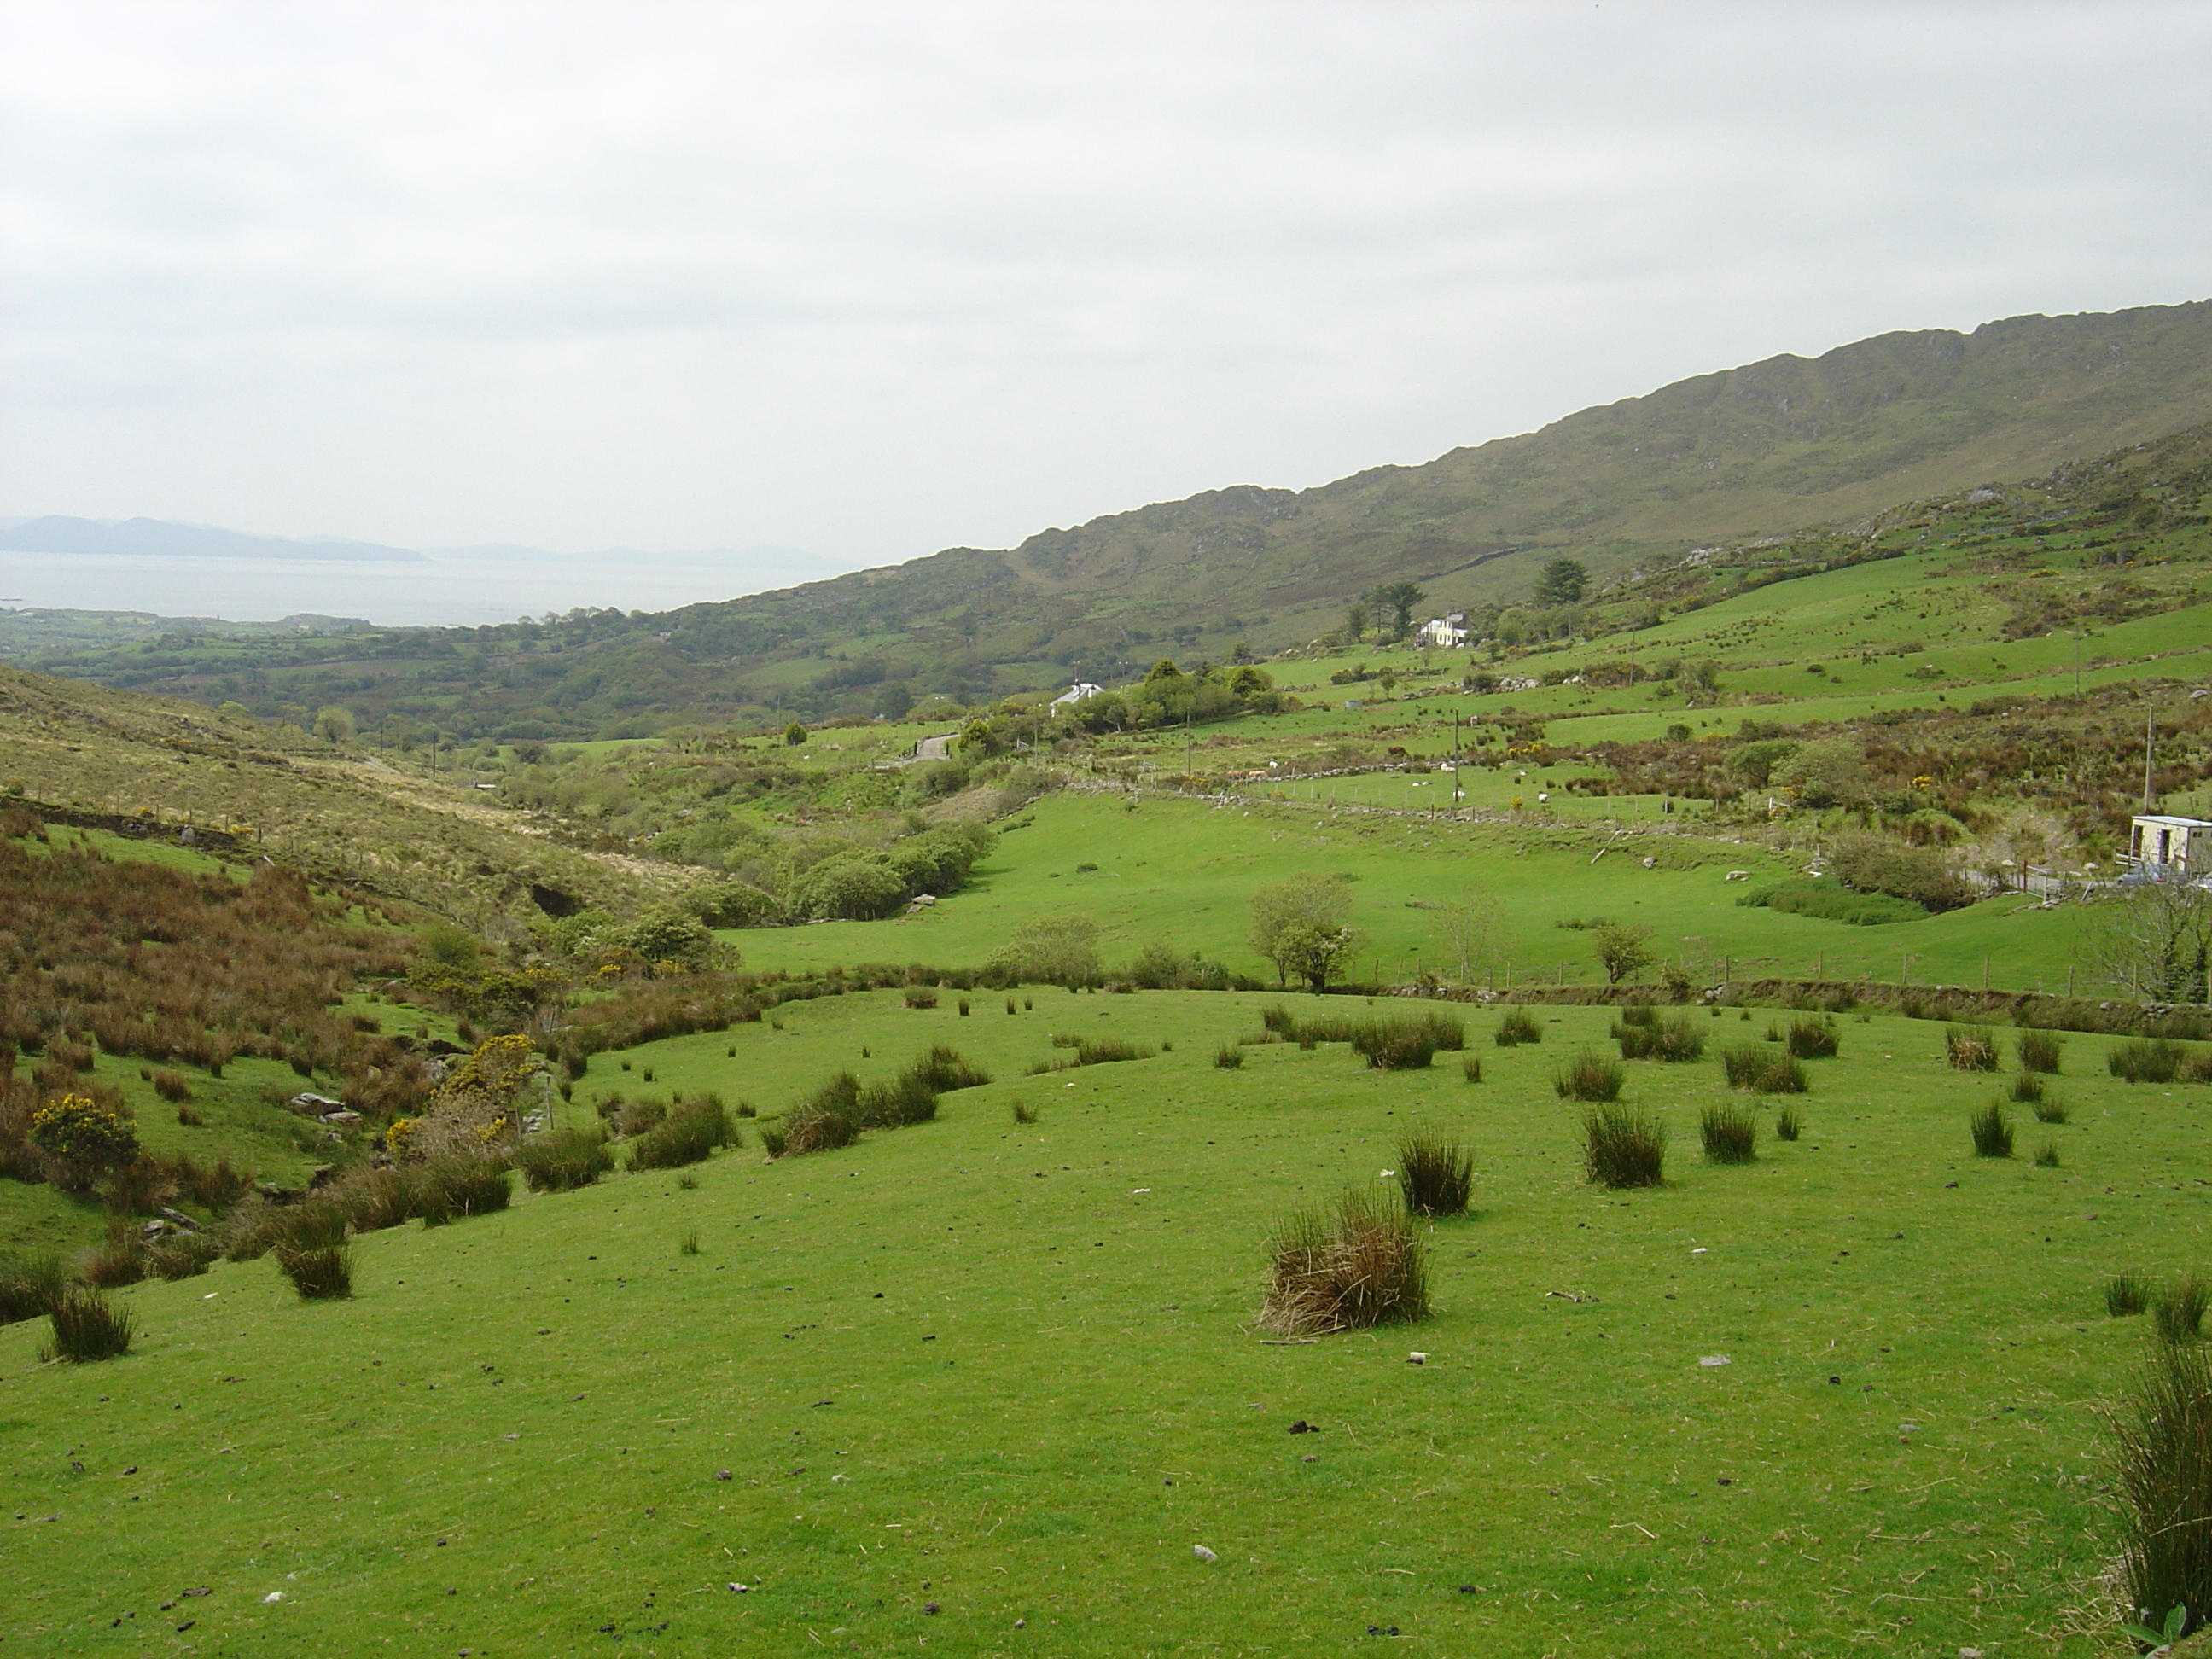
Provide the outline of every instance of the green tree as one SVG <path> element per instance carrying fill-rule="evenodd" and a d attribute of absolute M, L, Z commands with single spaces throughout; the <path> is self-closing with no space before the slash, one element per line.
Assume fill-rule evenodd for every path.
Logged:
<path fill-rule="evenodd" d="M 1586 568 L 1577 560 L 1562 557 L 1547 562 L 1542 568 L 1534 586 L 1534 599 L 1538 606 L 1556 607 L 1578 603 L 1583 596 L 1589 581 Z"/>
<path fill-rule="evenodd" d="M 1502 899 L 1488 889 L 1471 886 L 1458 900 L 1444 904 L 1442 913 L 1443 933 L 1462 981 L 1472 981 L 1480 967 L 1494 954 L 1504 932 L 1504 906 Z"/>
<path fill-rule="evenodd" d="M 1101 960 L 1097 947 L 1099 925 L 1089 917 L 1073 913 L 1035 918 L 1018 926 L 1004 945 L 992 954 L 988 965 L 994 975 L 1015 981 L 1075 985 L 1095 981 L 1101 975 Z"/>
<path fill-rule="evenodd" d="M 1401 580 L 1377 586 L 1369 597 L 1379 610 L 1389 612 L 1395 638 L 1403 639 L 1411 632 L 1413 611 L 1427 599 L 1425 591 L 1411 580 Z"/>
<path fill-rule="evenodd" d="M 793 721 L 784 730 L 783 741 L 787 745 L 796 746 L 803 744 L 807 742 L 810 735 L 806 727 L 800 722 Z"/>
<path fill-rule="evenodd" d="M 1593 946 L 1610 985 L 1618 985 L 1646 966 L 1654 959 L 1649 941 L 1653 929 L 1645 926 L 1607 922 L 1597 927 L 1593 933 Z"/>
<path fill-rule="evenodd" d="M 1302 872 L 1285 881 L 1260 888 L 1253 894 L 1250 941 L 1256 952 L 1277 965 L 1279 978 L 1286 982 L 1295 973 L 1319 990 L 1358 944 L 1358 936 L 1347 925 L 1352 903 L 1348 884 L 1342 876 Z"/>
<path fill-rule="evenodd" d="M 418 929 L 416 935 L 416 956 L 425 963 L 462 971 L 473 970 L 478 964 L 482 946 L 476 934 L 455 924 L 434 921 Z"/>
<path fill-rule="evenodd" d="M 793 895 L 792 910 L 807 919 L 876 919 L 888 915 L 906 900 L 906 888 L 895 870 L 881 859 L 851 857 L 830 860 L 814 866 L 798 884 Z"/>
<path fill-rule="evenodd" d="M 355 718 L 349 710 L 341 706 L 325 705 L 314 715 L 313 732 L 326 743 L 335 745 L 349 742 L 355 737 L 356 729 Z"/>
<path fill-rule="evenodd" d="M 1361 641 L 1370 622 L 1370 611 L 1364 600 L 1355 600 L 1347 606 L 1346 616 L 1346 629 L 1352 641 L 1356 643 Z"/>

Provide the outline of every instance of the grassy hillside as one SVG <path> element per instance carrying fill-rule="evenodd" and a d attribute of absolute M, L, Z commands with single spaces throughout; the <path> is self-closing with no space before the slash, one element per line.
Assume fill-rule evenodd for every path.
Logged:
<path fill-rule="evenodd" d="M 2212 417 L 2212 301 L 2102 314 L 2006 319 L 1964 335 L 1939 330 L 1881 336 L 1808 360 L 1790 356 L 1698 378 L 1416 466 L 1380 467 L 1307 490 L 1231 488 L 1038 533 L 1008 552 L 965 549 L 802 587 L 652 616 L 606 611 L 490 629 L 380 630 L 247 637 L 183 629 L 127 645 L 78 648 L 50 622 L 13 642 L 37 654 L 14 659 L 125 686 L 241 705 L 303 724 L 324 704 L 349 706 L 368 727 L 522 740 L 643 736 L 706 723 L 900 714 L 933 697 L 971 704 L 1085 678 L 1104 682 L 1139 672 L 1164 651 L 1223 657 L 1241 640 L 1264 652 L 1304 643 L 1338 623 L 1345 601 L 1379 581 L 1418 581 L 1442 608 L 1519 599 L 1543 560 L 1569 553 L 1603 576 L 1729 540 L 1862 524 L 1893 507 L 2157 440 Z"/>
<path fill-rule="evenodd" d="M 1674 1133 L 1665 1188 L 1612 1195 L 1582 1183 L 1573 1116 L 1550 1084 L 1567 1053 L 1604 1042 L 1604 1011 L 1551 1010 L 1540 1045 L 1499 1049 L 1479 1012 L 1468 1035 L 1486 1072 L 1368 1073 L 1341 1045 L 1248 1047 L 1241 1071 L 1216 1070 L 1213 1047 L 1256 1031 L 1266 998 L 1044 991 L 1029 1010 L 909 1011 L 889 995 L 820 1000 L 740 1031 L 631 1051 L 669 1082 L 783 1108 L 838 1065 L 882 1073 L 931 1042 L 952 1041 L 1000 1080 L 947 1097 L 941 1121 L 770 1164 L 750 1146 L 677 1176 L 627 1175 L 480 1220 L 362 1237 L 354 1300 L 301 1304 L 266 1260 L 118 1293 L 142 1322 L 135 1352 L 107 1364 L 36 1366 L 44 1321 L 0 1329 L 0 1450 L 18 1579 L 9 1635 L 42 1650 L 289 1653 L 380 1645 L 426 1652 L 756 1651 L 1291 1652 L 1389 1636 L 1415 1652 L 1712 1652 L 1745 1641 L 1797 1653 L 2119 1650 L 2101 1571 L 2118 1545 L 2102 1401 L 2145 1350 L 2144 1322 L 2104 1316 L 2107 1275 L 2201 1269 L 2203 1089 L 2125 1085 L 2105 1075 L 2102 1038 L 2071 1038 L 2058 1080 L 2071 1121 L 2021 1127 L 2018 1158 L 1971 1157 L 1965 1121 L 1992 1080 L 1945 1069 L 1940 1025 L 1850 1017 L 1799 1105 L 1808 1132 L 1738 1168 L 1698 1161 L 1696 1113 L 1723 1096 L 1716 1064 L 1632 1065 L 1630 1088 Z M 1423 1123 L 1462 1135 L 1479 1170 L 1473 1215 L 1426 1226 L 1437 1316 L 1427 1324 L 1270 1347 L 1250 1330 L 1271 1227 L 1347 1184 L 1387 1192 L 1402 1133 Z M 1174 1045 L 1149 1060 L 1023 1077 L 1071 1029 Z M 1765 1023 L 1723 1010 L 1711 1042 L 1759 1041 Z"/>
<path fill-rule="evenodd" d="M 28 806 L 173 843 L 185 840 L 245 860 L 266 854 L 298 869 L 476 921 L 533 911 L 532 890 L 563 901 L 639 905 L 682 884 L 674 873 L 554 842 L 485 805 L 470 779 L 401 769 L 371 754 L 336 750 L 283 724 L 268 724 L 192 705 L 0 667 L 0 793 Z"/>

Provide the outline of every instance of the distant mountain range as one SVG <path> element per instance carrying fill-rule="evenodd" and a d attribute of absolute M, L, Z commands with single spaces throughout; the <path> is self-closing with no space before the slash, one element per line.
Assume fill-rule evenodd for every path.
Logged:
<path fill-rule="evenodd" d="M 0 531 L 0 551 L 200 558 L 422 562 L 425 556 L 418 551 L 337 538 L 298 539 L 260 536 L 216 527 L 137 517 L 115 523 L 58 514 L 19 520 Z"/>

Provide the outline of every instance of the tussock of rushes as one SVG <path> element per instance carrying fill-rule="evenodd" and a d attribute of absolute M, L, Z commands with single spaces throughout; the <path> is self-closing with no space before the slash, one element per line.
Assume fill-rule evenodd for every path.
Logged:
<path fill-rule="evenodd" d="M 532 1192 L 562 1192 L 590 1186 L 614 1168 L 614 1158 L 603 1131 L 576 1128 L 551 1132 L 525 1142 L 514 1151 L 514 1162 Z"/>
<path fill-rule="evenodd" d="M 146 1256 L 148 1268 L 154 1277 L 173 1281 L 204 1274 L 220 1251 L 219 1243 L 204 1231 L 166 1238 L 148 1247 Z"/>
<path fill-rule="evenodd" d="M 1970 1118 L 1970 1132 L 1976 1156 L 1994 1158 L 2009 1158 L 2014 1153 L 2014 1133 L 2005 1115 L 2002 1103 L 1992 1103 Z"/>
<path fill-rule="evenodd" d="M 2038 1168 L 2058 1168 L 2061 1164 L 2060 1149 L 2055 1142 L 2045 1142 L 2035 1153 L 2033 1162 Z"/>
<path fill-rule="evenodd" d="M 2107 1282 L 2105 1292 L 2105 1304 L 2109 1316 L 2117 1318 L 2140 1315 L 2146 1312 L 2154 1287 L 2147 1274 L 2130 1270 L 2114 1274 Z"/>
<path fill-rule="evenodd" d="M 2212 1352 L 2200 1343 L 2156 1344 L 2114 1417 L 2118 1486 L 2129 1510 L 2124 1531 L 2122 1577 L 2129 1602 L 2148 1624 L 2160 1624 L 2172 1607 L 2188 1607 L 2192 1627 L 2212 1602 Z"/>
<path fill-rule="evenodd" d="M 1589 1102 L 1610 1102 L 1617 1099 L 1626 1078 L 1619 1063 L 1591 1050 L 1580 1052 L 1554 1079 L 1556 1093 L 1562 1098 Z"/>
<path fill-rule="evenodd" d="M 2162 1038 L 2130 1041 L 2115 1045 L 2106 1056 L 2109 1073 L 2129 1082 L 2162 1084 L 2172 1081 L 2190 1054 L 2179 1045 Z"/>
<path fill-rule="evenodd" d="M 1216 1048 L 1213 1059 L 1214 1066 L 1222 1069 L 1239 1069 L 1243 1065 L 1244 1058 L 1242 1048 L 1233 1043 L 1225 1043 Z"/>
<path fill-rule="evenodd" d="M 1769 1094 L 1793 1094 L 1807 1092 L 1809 1081 L 1802 1064 L 1792 1056 L 1772 1054 L 1757 1043 L 1725 1048 L 1722 1056 L 1724 1076 L 1731 1087 Z"/>
<path fill-rule="evenodd" d="M 135 1237 L 112 1238 L 85 1252 L 79 1259 L 79 1274 L 88 1284 L 99 1288 L 118 1288 L 139 1282 L 146 1277 L 147 1267 L 144 1249 Z"/>
<path fill-rule="evenodd" d="M 2014 1077 L 2010 1086 L 2010 1097 L 2016 1103 L 2039 1103 L 2045 1097 L 2046 1085 L 2042 1076 L 2032 1071 L 2024 1070 Z"/>
<path fill-rule="evenodd" d="M 343 1299 L 352 1296 L 352 1253 L 350 1246 L 342 1243 L 301 1246 L 278 1244 L 272 1252 L 279 1267 L 302 1300 Z"/>
<path fill-rule="evenodd" d="M 1683 1063 L 1698 1059 L 1704 1051 L 1705 1037 L 1685 1016 L 1669 1019 L 1656 1018 L 1648 1007 L 1625 1008 L 1622 1018 L 1611 1028 L 1611 1035 L 1618 1041 L 1623 1059 L 1645 1059 L 1670 1063 Z"/>
<path fill-rule="evenodd" d="M 2063 1039 L 2055 1032 L 2024 1029 L 2016 1038 L 2016 1052 L 2023 1069 L 2031 1073 L 2055 1074 L 2060 1071 L 2061 1051 Z"/>
<path fill-rule="evenodd" d="M 687 1231 L 680 1238 L 678 1245 L 678 1255 L 695 1257 L 701 1253 L 700 1241 L 698 1231 L 695 1228 Z"/>
<path fill-rule="evenodd" d="M 2212 1308 L 2212 1285 L 2193 1274 L 2185 1276 L 2154 1297 L 2149 1306 L 2156 1334 L 2167 1343 L 2194 1342 L 2202 1334 L 2203 1321 L 2209 1308 Z"/>
<path fill-rule="evenodd" d="M 64 1291 L 67 1282 L 66 1273 L 58 1259 L 50 1256 L 31 1258 L 0 1257 L 0 1326 L 40 1317 Z"/>
<path fill-rule="evenodd" d="M 489 1160 L 465 1158 L 443 1160 L 421 1166 L 416 1172 L 412 1209 L 426 1226 L 441 1225 L 465 1218 L 507 1209 L 513 1198 L 508 1170 Z"/>
<path fill-rule="evenodd" d="M 1472 1192 L 1472 1158 L 1459 1142 L 1416 1135 L 1401 1142 L 1398 1149 L 1398 1181 L 1408 1214 L 1434 1217 L 1457 1216 L 1466 1213 Z"/>
<path fill-rule="evenodd" d="M 1330 1212 L 1295 1216 L 1280 1229 L 1271 1244 L 1271 1281 L 1257 1321 L 1261 1329 L 1279 1337 L 1294 1338 L 1422 1321 L 1429 1313 L 1425 1258 L 1420 1242 L 1406 1217 L 1387 1211 L 1364 1194 L 1347 1192 Z"/>
<path fill-rule="evenodd" d="M 128 1352 L 135 1332 L 135 1320 L 129 1310 L 112 1307 L 97 1290 L 68 1286 L 58 1292 L 46 1310 L 52 1321 L 52 1340 L 41 1352 L 42 1359 L 87 1364 L 119 1357 Z"/>
<path fill-rule="evenodd" d="M 718 1096 L 708 1094 L 694 1097 L 676 1107 L 661 1123 L 630 1144 L 628 1165 L 633 1170 L 680 1168 L 706 1161 L 719 1146 L 739 1145 L 739 1135 Z"/>
<path fill-rule="evenodd" d="M 1802 1121 L 1794 1108 L 1784 1107 L 1777 1115 L 1775 1130 L 1777 1139 L 1795 1143 L 1800 1139 L 1802 1133 Z"/>
<path fill-rule="evenodd" d="M 1750 1108 L 1731 1104 L 1705 1107 L 1700 1118 L 1700 1131 L 1705 1157 L 1708 1162 L 1729 1164 L 1747 1164 L 1756 1160 L 1757 1120 Z"/>
<path fill-rule="evenodd" d="M 939 1005 L 935 991 L 921 987 L 908 987 L 903 995 L 904 1006 L 910 1009 L 922 1010 L 933 1009 Z"/>
<path fill-rule="evenodd" d="M 1012 1103 L 1012 1114 L 1013 1121 L 1018 1124 L 1031 1125 L 1038 1121 L 1039 1114 L 1037 1109 L 1018 1100 Z"/>
<path fill-rule="evenodd" d="M 400 1225 L 413 1215 L 413 1181 L 404 1170 L 395 1168 L 367 1170 L 341 1182 L 333 1189 L 332 1199 L 344 1209 L 350 1224 L 356 1232 L 382 1231 Z"/>
<path fill-rule="evenodd" d="M 1468 1055 L 1463 1059 L 1462 1067 L 1464 1078 L 1469 1084 L 1482 1082 L 1482 1065 L 1479 1056 Z"/>
<path fill-rule="evenodd" d="M 1663 1160 L 1667 1137 L 1663 1126 L 1639 1108 L 1610 1105 L 1589 1113 L 1583 1119 L 1585 1172 L 1589 1182 L 1614 1190 L 1659 1185 L 1663 1178 Z"/>
<path fill-rule="evenodd" d="M 1523 1008 L 1515 1008 L 1506 1013 L 1493 1035 L 1498 1046 L 1507 1047 L 1540 1042 L 1543 1036 L 1541 1024 Z"/>
<path fill-rule="evenodd" d="M 2069 1121 L 2069 1113 L 2064 1103 L 2054 1096 L 2045 1095 L 2034 1103 L 2033 1114 L 2038 1121 L 2047 1124 L 2063 1124 Z"/>
<path fill-rule="evenodd" d="M 1832 1021 L 1802 1019 L 1793 1022 L 1787 1036 L 1787 1047 L 1790 1056 L 1800 1059 L 1828 1058 L 1836 1056 L 1839 1048 L 1839 1037 Z"/>
<path fill-rule="evenodd" d="M 1953 1026 L 1947 1029 L 1945 1040 L 1947 1063 L 1953 1069 L 1964 1071 L 1994 1072 L 1998 1066 L 1998 1050 L 1993 1036 L 1986 1028 Z"/>

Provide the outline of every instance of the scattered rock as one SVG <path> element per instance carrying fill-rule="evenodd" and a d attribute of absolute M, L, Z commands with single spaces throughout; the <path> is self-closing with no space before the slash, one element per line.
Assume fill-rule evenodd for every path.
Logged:
<path fill-rule="evenodd" d="M 1723 1355 L 1701 1356 L 1698 1363 L 1700 1366 L 1705 1368 L 1717 1368 L 1728 1366 L 1733 1363 L 1729 1356 Z"/>
<path fill-rule="evenodd" d="M 1202 1545 L 1193 1545 L 1193 1553 L 1200 1562 L 1210 1565 L 1217 1562 L 1218 1559 L 1215 1552 Z"/>
<path fill-rule="evenodd" d="M 1427 1352 L 1419 1351 L 1409 1352 L 1407 1363 L 1418 1365 L 1425 1364 L 1429 1356 Z"/>
<path fill-rule="evenodd" d="M 1320 1429 L 1304 1419 L 1298 1419 L 1290 1425 L 1288 1432 L 1293 1435 L 1320 1432 Z"/>

